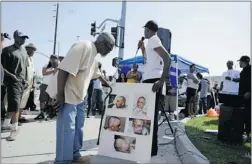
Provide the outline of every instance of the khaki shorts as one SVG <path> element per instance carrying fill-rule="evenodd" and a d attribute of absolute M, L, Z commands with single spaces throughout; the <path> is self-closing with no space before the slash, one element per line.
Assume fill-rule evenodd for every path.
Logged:
<path fill-rule="evenodd" d="M 168 112 L 172 112 L 176 111 L 177 105 L 177 97 L 175 96 L 167 95 L 169 96 L 165 96 L 165 111 Z"/>
<path fill-rule="evenodd" d="M 22 97 L 21 104 L 20 103 L 20 108 L 23 109 L 25 108 L 29 98 L 31 90 L 31 89 L 30 85 L 28 88 L 24 90 Z"/>

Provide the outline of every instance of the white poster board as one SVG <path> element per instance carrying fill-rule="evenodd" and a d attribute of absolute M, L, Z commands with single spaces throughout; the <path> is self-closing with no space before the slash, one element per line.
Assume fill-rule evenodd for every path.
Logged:
<path fill-rule="evenodd" d="M 156 95 L 151 89 L 153 84 L 146 84 L 140 83 L 136 84 L 122 83 L 117 83 L 113 86 L 113 90 L 106 103 L 106 109 L 102 123 L 101 133 L 100 138 L 99 155 L 107 156 L 115 158 L 133 161 L 146 163 L 150 162 L 151 154 L 153 129 L 154 117 L 155 101 Z"/>

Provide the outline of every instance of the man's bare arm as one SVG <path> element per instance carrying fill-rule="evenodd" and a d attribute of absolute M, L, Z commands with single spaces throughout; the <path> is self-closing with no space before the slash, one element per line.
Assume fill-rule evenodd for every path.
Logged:
<path fill-rule="evenodd" d="M 199 82 L 199 78 L 198 80 L 194 74 L 189 74 L 188 73 L 187 78 L 193 80 L 194 83 L 199 84 L 200 80 Z"/>
<path fill-rule="evenodd" d="M 146 61 L 146 57 L 145 48 L 146 47 L 142 46 L 141 51 L 142 51 L 142 55 L 144 59 L 144 65 Z"/>
<path fill-rule="evenodd" d="M 64 90 L 67 78 L 68 78 L 69 74 L 69 73 L 63 70 L 59 69 L 57 80 L 57 94 L 60 95 L 64 95 Z"/>
<path fill-rule="evenodd" d="M 171 66 L 171 58 L 169 54 L 164 48 L 165 47 L 156 47 L 158 48 L 154 48 L 154 49 L 157 53 L 163 60 L 164 64 L 163 71 L 161 78 L 164 82 L 167 78 L 168 78 L 170 66 Z"/>
<path fill-rule="evenodd" d="M 53 74 L 54 72 L 54 70 L 48 71 L 46 71 L 46 67 L 43 67 L 42 72 L 42 74 L 43 76 Z"/>
<path fill-rule="evenodd" d="M 223 87 L 223 80 L 220 85 L 220 91 L 222 91 Z"/>
<path fill-rule="evenodd" d="M 233 78 L 232 81 L 237 83 L 240 82 L 240 78 Z"/>
<path fill-rule="evenodd" d="M 103 83 L 101 84 L 104 84 L 105 86 L 109 86 L 108 82 L 102 77 L 104 76 L 101 76 L 97 78 Z"/>
<path fill-rule="evenodd" d="M 10 56 L 9 51 L 7 47 L 6 47 L 2 50 L 1 57 L 1 63 L 4 70 L 4 74 L 12 78 L 16 78 L 16 76 L 8 71 L 6 68 L 9 64 L 11 65 L 12 63 L 8 63 L 8 58 L 10 58 Z"/>

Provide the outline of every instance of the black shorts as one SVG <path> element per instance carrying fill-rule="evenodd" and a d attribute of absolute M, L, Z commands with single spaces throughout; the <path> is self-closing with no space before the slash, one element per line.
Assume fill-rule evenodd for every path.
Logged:
<path fill-rule="evenodd" d="M 24 86 L 22 82 L 11 82 L 7 84 L 7 96 L 8 106 L 7 111 L 10 112 L 18 112 L 20 107 L 21 102 L 23 93 L 24 91 Z"/>
<path fill-rule="evenodd" d="M 186 99 L 187 103 L 191 101 L 194 101 L 194 99 L 196 96 L 196 94 L 197 90 L 192 88 L 188 88 L 187 86 L 186 94 L 187 98 Z"/>
<path fill-rule="evenodd" d="M 49 100 L 49 96 L 47 92 L 46 91 L 48 85 L 44 84 L 41 84 L 40 87 L 40 92 L 39 101 L 42 103 L 47 102 Z"/>

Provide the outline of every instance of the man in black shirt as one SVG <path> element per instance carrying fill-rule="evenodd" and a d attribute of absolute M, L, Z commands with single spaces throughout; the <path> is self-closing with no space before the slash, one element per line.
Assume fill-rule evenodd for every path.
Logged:
<path fill-rule="evenodd" d="M 240 67 L 244 69 L 240 72 L 239 93 L 239 95 L 244 96 L 244 104 L 245 108 L 244 117 L 245 131 L 248 137 L 251 131 L 251 65 L 249 64 L 250 60 L 250 57 L 246 56 L 242 56 L 239 61 L 240 63 Z"/>
<path fill-rule="evenodd" d="M 24 89 L 27 84 L 26 79 L 26 70 L 28 63 L 28 56 L 26 50 L 22 46 L 25 42 L 26 39 L 28 39 L 28 36 L 17 30 L 14 33 L 13 37 L 15 41 L 13 45 L 6 47 L 2 50 L 1 61 L 2 66 L 3 64 L 4 72 L 5 72 L 4 83 L 6 85 L 7 89 L 8 109 L 7 108 L 8 113 L 4 122 L 3 129 L 4 130 L 13 130 L 8 138 L 8 140 L 12 141 L 15 140 L 16 134 L 17 136 L 18 122 L 18 118 L 21 100 Z M 10 121 L 12 121 L 12 127 L 10 127 Z"/>

